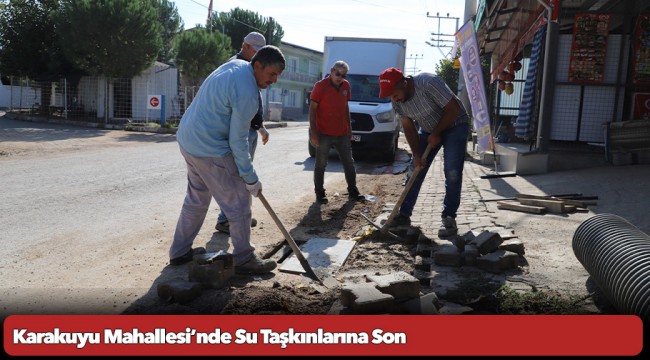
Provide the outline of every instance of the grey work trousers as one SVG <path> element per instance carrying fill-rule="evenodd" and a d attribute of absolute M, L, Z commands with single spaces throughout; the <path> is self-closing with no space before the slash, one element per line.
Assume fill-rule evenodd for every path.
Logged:
<path fill-rule="evenodd" d="M 232 154 L 222 157 L 196 157 L 189 154 L 181 148 L 180 150 L 186 162 L 188 183 L 187 190 L 169 253 L 170 259 L 181 256 L 189 251 L 204 222 L 212 197 L 216 200 L 217 204 L 227 217 L 230 224 L 230 234 L 233 245 L 233 255 L 235 266 L 240 265 L 248 261 L 256 248 L 250 243 L 251 231 L 251 212 L 252 198 L 239 174 Z"/>
<path fill-rule="evenodd" d="M 354 160 L 352 156 L 351 142 L 348 135 L 336 136 L 323 135 L 321 134 L 319 138 L 319 145 L 316 149 L 316 158 L 314 170 L 314 189 L 317 194 L 324 192 L 324 175 L 328 160 L 330 149 L 333 145 L 336 150 L 343 167 L 346 181 L 348 188 L 348 192 L 357 191 L 356 180 L 356 170 L 354 164 Z"/>

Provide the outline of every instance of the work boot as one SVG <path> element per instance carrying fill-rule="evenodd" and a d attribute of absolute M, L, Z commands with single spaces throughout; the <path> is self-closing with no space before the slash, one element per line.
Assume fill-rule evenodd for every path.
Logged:
<path fill-rule="evenodd" d="M 442 224 L 438 232 L 438 236 L 442 238 L 457 235 L 457 231 L 458 231 L 455 219 L 450 216 L 444 216 L 446 217 L 442 217 Z"/>
<path fill-rule="evenodd" d="M 353 189 L 349 190 L 348 191 L 348 199 L 356 201 L 361 201 L 365 200 L 365 196 L 361 194 L 360 194 L 359 190 L 355 187 Z"/>
<path fill-rule="evenodd" d="M 316 191 L 316 201 L 320 204 L 327 204 L 328 202 L 328 200 L 326 196 L 325 190 L 321 190 L 323 191 Z"/>
<path fill-rule="evenodd" d="M 235 265 L 235 272 L 239 274 L 263 274 L 271 272 L 272 270 L 276 268 L 276 262 L 270 259 L 259 259 L 254 253 L 251 258 L 247 262 L 240 265 Z"/>
<path fill-rule="evenodd" d="M 216 230 L 223 233 L 228 234 L 229 234 L 229 223 L 227 219 L 225 222 L 218 222 L 215 227 Z M 251 221 L 251 227 L 255 227 L 257 224 L 257 220 L 254 218 L 252 218 Z"/>
<path fill-rule="evenodd" d="M 204 254 L 206 253 L 206 249 L 202 247 L 198 247 L 198 248 L 191 249 L 187 252 L 184 254 L 180 256 L 170 260 L 170 265 L 175 266 L 181 265 L 186 263 L 192 261 L 194 255 Z"/>
<path fill-rule="evenodd" d="M 407 216 L 400 213 L 398 213 L 398 214 L 392 221 L 389 225 L 389 229 L 391 228 L 395 228 L 403 226 L 409 226 L 411 223 L 410 217 Z"/>

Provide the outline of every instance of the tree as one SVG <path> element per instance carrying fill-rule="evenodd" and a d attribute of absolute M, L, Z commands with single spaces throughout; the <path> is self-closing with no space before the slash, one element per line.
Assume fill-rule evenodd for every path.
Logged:
<path fill-rule="evenodd" d="M 62 7 L 57 18 L 57 33 L 64 44 L 64 52 L 76 65 L 93 75 L 111 78 L 132 78 L 151 66 L 156 59 L 162 47 L 161 35 L 162 31 L 155 0 L 62 0 Z"/>
<path fill-rule="evenodd" d="M 73 82 L 81 77 L 82 71 L 77 67 L 65 56 L 60 42 L 56 35 L 54 18 L 59 8 L 59 1 L 53 0 L 32 1 L 26 0 L 16 0 L 0 4 L 0 72 L 4 75 L 11 75 L 27 77 L 33 80 L 44 82 L 41 87 L 41 99 L 49 99 L 52 90 L 51 81 L 58 80 L 62 77 L 67 77 Z M 49 103 L 42 100 L 41 111 L 45 112 L 49 110 Z"/>
<path fill-rule="evenodd" d="M 453 69 L 454 60 L 445 59 L 441 59 L 438 64 L 435 65 L 435 74 L 442 78 L 452 91 L 456 94 L 458 93 L 459 69 Z M 481 66 L 485 87 L 489 86 L 489 81 L 490 65 L 488 56 L 484 55 L 480 57 L 481 61 Z M 459 58 L 460 54 L 460 50 L 457 55 Z"/>
<path fill-rule="evenodd" d="M 229 37 L 219 32 L 210 32 L 201 26 L 193 29 L 185 31 L 175 38 L 174 45 L 174 55 L 175 61 L 181 72 L 188 80 L 192 84 L 196 86 L 215 69 L 229 59 L 233 52 Z"/>
<path fill-rule="evenodd" d="M 454 61 L 447 59 L 441 59 L 438 64 L 435 65 L 435 74 L 441 78 L 447 84 L 454 94 L 458 93 L 458 89 L 459 69 L 454 69 L 453 66 Z"/>
<path fill-rule="evenodd" d="M 35 80 L 50 80 L 57 79 L 75 70 L 73 65 L 69 62 L 63 54 L 54 30 L 53 14 L 57 11 L 57 1 L 21 1 L 11 1 L 0 8 L 0 49 L 0 71 L 4 74 L 29 77 Z"/>
<path fill-rule="evenodd" d="M 231 40 L 231 44 L 236 47 L 241 45 L 245 36 L 252 31 L 256 31 L 265 35 L 267 44 L 272 45 L 279 46 L 284 35 L 284 32 L 281 26 L 271 18 L 265 18 L 255 12 L 237 7 L 229 12 L 223 12 L 216 16 L 212 16 L 206 27 L 212 31 L 218 30 L 229 36 Z"/>
<path fill-rule="evenodd" d="M 159 15 L 159 19 L 163 27 L 163 32 L 161 33 L 162 43 L 162 47 L 158 55 L 157 61 L 168 63 L 172 60 L 171 51 L 172 42 L 175 37 L 182 32 L 184 25 L 183 20 L 182 20 L 174 3 L 167 0 L 159 0 L 157 4 Z"/>

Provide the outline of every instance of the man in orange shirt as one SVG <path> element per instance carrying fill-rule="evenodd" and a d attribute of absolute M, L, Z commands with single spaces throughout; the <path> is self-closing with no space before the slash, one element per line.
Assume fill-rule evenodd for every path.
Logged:
<path fill-rule="evenodd" d="M 347 187 L 349 200 L 362 200 L 366 198 L 360 193 L 356 185 L 356 172 L 352 155 L 351 145 L 352 129 L 348 102 L 351 97 L 349 83 L 345 78 L 349 69 L 348 64 L 343 61 L 337 61 L 330 70 L 329 76 L 317 82 L 314 87 L 310 97 L 309 119 L 310 125 L 310 142 L 316 149 L 316 161 L 314 171 L 314 180 L 317 203 L 326 204 L 328 200 L 325 193 L 324 184 L 324 174 L 328 161 L 329 149 L 334 146 L 343 165 Z"/>

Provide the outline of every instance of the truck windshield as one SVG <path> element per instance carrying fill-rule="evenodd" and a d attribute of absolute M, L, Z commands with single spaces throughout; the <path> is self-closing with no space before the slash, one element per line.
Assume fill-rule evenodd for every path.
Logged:
<path fill-rule="evenodd" d="M 364 75 L 348 74 L 347 79 L 351 87 L 351 101 L 363 102 L 386 103 L 390 102 L 390 98 L 379 98 L 379 75 Z"/>

